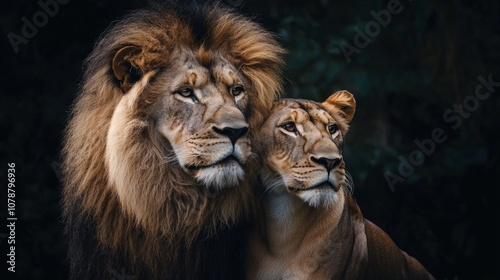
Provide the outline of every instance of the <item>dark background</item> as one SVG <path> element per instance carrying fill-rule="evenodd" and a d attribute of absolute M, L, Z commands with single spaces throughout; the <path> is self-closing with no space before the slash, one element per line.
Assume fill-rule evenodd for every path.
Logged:
<path fill-rule="evenodd" d="M 482 101 L 474 97 L 476 87 L 481 84 L 478 76 L 500 82 L 500 3 L 496 1 L 417 1 L 401 0 L 399 10 L 383 27 L 375 23 L 373 14 L 387 9 L 388 1 L 358 0 L 354 1 L 254 0 L 225 0 L 231 5 L 251 16 L 279 36 L 280 41 L 287 50 L 286 95 L 322 101 L 335 90 L 348 89 L 357 98 L 357 111 L 345 144 L 346 164 L 354 178 L 356 198 L 365 216 L 385 230 L 401 248 L 418 259 L 439 279 L 500 279 L 499 204 L 500 109 L 499 88 Z M 82 75 L 82 62 L 91 51 L 96 40 L 109 24 L 132 9 L 142 7 L 142 1 L 73 1 L 63 5 L 26 43 L 20 44 L 17 54 L 8 38 L 10 32 L 22 36 L 23 16 L 33 23 L 33 16 L 43 10 L 37 1 L 3 1 L 0 5 L 1 25 L 0 128 L 3 132 L 0 146 L 1 164 L 1 223 L 6 225 L 7 163 L 16 163 L 16 247 L 16 279 L 66 279 L 67 267 L 60 209 L 60 185 L 57 170 L 62 132 Z M 447 139 L 441 143 L 428 144 L 425 155 L 415 143 L 430 138 L 435 128 L 442 130 Z M 0 275 L 7 275 L 6 253 L 7 227 L 2 225 L 0 232 L 2 262 Z M 358 49 L 347 58 L 340 47 L 347 44 Z M 387 183 L 387 175 L 401 176 L 396 184 Z M 364 40 L 357 35 L 357 30 L 371 33 Z M 452 111 L 464 104 L 463 117 Z M 479 93 L 485 95 L 488 91 L 483 87 Z"/>

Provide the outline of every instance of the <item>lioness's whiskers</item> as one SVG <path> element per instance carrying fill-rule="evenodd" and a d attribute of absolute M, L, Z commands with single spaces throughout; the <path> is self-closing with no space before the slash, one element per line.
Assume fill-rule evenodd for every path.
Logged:
<path fill-rule="evenodd" d="M 348 191 L 352 194 L 354 193 L 354 182 L 351 174 L 346 170 L 345 171 L 345 180 L 344 184 Z"/>

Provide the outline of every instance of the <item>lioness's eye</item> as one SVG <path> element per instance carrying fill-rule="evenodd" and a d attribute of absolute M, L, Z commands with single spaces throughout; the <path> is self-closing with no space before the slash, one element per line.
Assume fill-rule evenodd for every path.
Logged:
<path fill-rule="evenodd" d="M 244 87 L 242 86 L 236 86 L 231 89 L 231 93 L 234 97 L 238 96 L 245 91 Z"/>
<path fill-rule="evenodd" d="M 329 125 L 327 128 L 329 133 L 332 134 L 336 133 L 339 129 L 338 125 L 336 124 L 332 124 L 334 125 Z"/>
<path fill-rule="evenodd" d="M 296 127 L 294 123 L 293 122 L 290 122 L 283 124 L 282 127 L 283 128 L 287 131 L 292 132 L 296 131 Z"/>
<path fill-rule="evenodd" d="M 176 91 L 176 93 L 184 97 L 192 97 L 194 93 L 193 89 L 187 87 L 183 87 L 185 88 L 182 88 Z"/>

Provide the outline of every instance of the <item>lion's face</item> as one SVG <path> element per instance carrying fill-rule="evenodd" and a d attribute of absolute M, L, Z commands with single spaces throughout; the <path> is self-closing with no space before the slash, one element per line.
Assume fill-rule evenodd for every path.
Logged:
<path fill-rule="evenodd" d="M 245 117 L 248 103 L 247 82 L 234 66 L 220 56 L 214 57 L 210 66 L 202 66 L 191 52 L 184 52 L 174 65 L 163 74 L 165 78 L 164 91 L 158 102 L 155 119 L 155 127 L 158 131 L 172 146 L 173 156 L 181 167 L 203 184 L 210 187 L 235 186 L 244 175 L 242 165 L 245 164 L 250 153 L 250 140 L 248 134 L 248 124 Z"/>
<path fill-rule="evenodd" d="M 179 50 L 171 56 L 174 58 L 169 66 L 150 76 L 144 75 L 130 90 L 125 93 L 116 110 L 112 119 L 108 143 L 110 152 L 115 150 L 116 141 L 133 121 L 123 122 L 129 118 L 127 106 L 135 106 L 133 119 L 145 120 L 150 134 L 157 135 L 163 149 L 165 161 L 175 164 L 203 185 L 210 188 L 223 188 L 237 185 L 244 176 L 244 166 L 250 154 L 250 141 L 246 116 L 248 110 L 249 96 L 247 89 L 252 90 L 245 79 L 232 64 L 227 61 L 223 56 L 205 53 L 203 58 L 210 62 L 202 66 L 200 55 L 188 50 Z M 121 162 L 117 162 L 109 166 L 118 166 Z"/>
<path fill-rule="evenodd" d="M 265 170 L 261 173 L 264 184 L 270 192 L 281 193 L 286 192 L 296 196 L 313 207 L 330 205 L 337 199 L 337 192 L 346 179 L 342 153 L 343 135 L 347 129 L 347 121 L 338 115 L 328 112 L 325 107 L 313 101 L 288 99 L 276 102 L 269 117 L 260 130 L 260 141 L 259 146 L 262 147 Z"/>

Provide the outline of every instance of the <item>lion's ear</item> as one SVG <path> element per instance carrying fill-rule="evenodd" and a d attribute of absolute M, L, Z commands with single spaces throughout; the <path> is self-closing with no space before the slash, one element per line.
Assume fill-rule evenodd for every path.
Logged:
<path fill-rule="evenodd" d="M 341 117 L 345 119 L 348 124 L 354 116 L 356 108 L 356 102 L 354 96 L 349 92 L 345 90 L 341 90 L 334 93 L 325 101 L 322 104 L 325 109 L 331 114 L 339 115 Z"/>
<path fill-rule="evenodd" d="M 123 92 L 127 92 L 133 85 L 136 82 L 141 78 L 143 74 L 143 70 L 136 62 L 138 57 L 141 53 L 141 48 L 134 46 L 126 46 L 117 51 L 112 61 L 112 69 L 115 77 L 120 83 Z"/>

